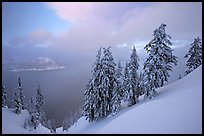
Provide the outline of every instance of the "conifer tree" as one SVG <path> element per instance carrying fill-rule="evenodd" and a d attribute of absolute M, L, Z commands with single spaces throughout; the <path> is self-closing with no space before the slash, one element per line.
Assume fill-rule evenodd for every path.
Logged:
<path fill-rule="evenodd" d="M 128 67 L 129 65 L 128 69 L 129 67 L 129 77 L 128 90 L 127 94 L 128 92 L 128 105 L 131 106 L 137 103 L 138 101 L 139 94 L 137 93 L 138 89 L 137 91 L 138 85 L 138 79 L 139 77 L 137 71 L 139 68 L 139 57 L 137 55 L 136 50 L 134 45 L 131 55 L 130 60 Z"/>
<path fill-rule="evenodd" d="M 116 75 L 116 82 L 115 87 L 113 91 L 113 95 L 111 96 L 113 96 L 112 101 L 113 99 L 113 114 L 116 114 L 117 113 L 119 108 L 121 104 L 122 96 L 123 98 L 123 94 L 122 90 L 123 92 L 122 85 L 122 75 L 123 77 L 122 72 L 122 67 L 120 61 L 119 61 L 117 66 Z"/>
<path fill-rule="evenodd" d="M 198 36 L 198 38 L 195 38 L 193 43 L 192 43 L 190 48 L 188 52 L 185 56 L 185 58 L 188 58 L 186 65 L 189 68 L 185 71 L 186 75 L 188 74 L 198 67 L 202 64 L 202 45 L 201 40 Z"/>
<path fill-rule="evenodd" d="M 20 97 L 21 104 L 22 106 L 22 110 L 26 109 L 25 97 L 23 93 L 22 85 L 22 81 L 19 76 L 18 81 L 18 89 Z"/>
<path fill-rule="evenodd" d="M 2 84 L 2 107 L 6 108 L 7 106 L 7 94 L 4 86 Z"/>
<path fill-rule="evenodd" d="M 148 52 L 149 56 L 145 62 L 144 65 L 144 80 L 146 88 L 145 90 L 146 97 L 151 99 L 151 98 L 155 96 L 156 92 L 155 89 L 163 86 L 165 81 L 166 83 L 168 80 L 169 75 L 169 71 L 172 71 L 172 64 L 177 65 L 177 57 L 173 55 L 173 51 L 170 47 L 172 44 L 170 40 L 171 38 L 170 36 L 166 34 L 165 30 L 166 26 L 166 24 L 161 24 L 160 27 L 155 30 L 154 30 L 153 34 L 154 38 L 143 48 Z"/>
<path fill-rule="evenodd" d="M 15 87 L 14 92 L 13 98 L 14 96 L 13 104 L 13 108 L 15 113 L 20 114 L 22 109 L 22 107 L 19 93 L 18 89 L 17 90 Z"/>

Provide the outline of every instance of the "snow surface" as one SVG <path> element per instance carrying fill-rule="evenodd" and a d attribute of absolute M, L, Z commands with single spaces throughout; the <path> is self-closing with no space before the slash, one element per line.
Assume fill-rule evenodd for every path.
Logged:
<path fill-rule="evenodd" d="M 154 99 L 150 100 L 142 100 L 137 104 L 129 108 L 122 109 L 117 115 L 113 116 L 109 116 L 108 118 L 90 123 L 82 117 L 67 131 L 62 132 L 62 128 L 57 128 L 57 133 L 101 133 L 105 134 L 110 133 L 124 133 L 128 134 L 135 133 L 146 134 L 150 133 L 159 134 L 163 133 L 164 134 L 202 134 L 202 65 L 191 73 L 179 80 L 171 84 L 165 86 L 161 88 L 157 89 L 157 95 Z"/>
<path fill-rule="evenodd" d="M 2 134 L 46 134 L 50 133 L 50 130 L 44 127 L 40 124 L 37 128 L 38 129 L 31 129 L 33 130 L 27 129 L 25 129 L 24 126 L 24 121 L 29 118 L 29 114 L 27 110 L 23 110 L 20 114 L 17 114 L 12 111 L 12 109 L 4 108 L 2 108 Z"/>

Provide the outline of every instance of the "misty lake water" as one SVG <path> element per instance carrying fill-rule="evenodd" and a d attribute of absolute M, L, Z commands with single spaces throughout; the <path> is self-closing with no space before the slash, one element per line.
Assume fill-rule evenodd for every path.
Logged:
<path fill-rule="evenodd" d="M 21 77 L 23 90 L 26 98 L 26 103 L 31 97 L 35 96 L 37 87 L 37 82 L 39 81 L 41 89 L 45 99 L 44 111 L 45 111 L 47 118 L 54 118 L 56 123 L 56 127 L 57 127 L 61 126 L 62 122 L 67 114 L 69 118 L 69 114 L 71 111 L 75 111 L 80 107 L 82 107 L 84 94 L 85 86 L 88 80 L 88 71 L 82 68 L 78 68 L 78 69 L 73 71 L 68 68 L 64 69 L 55 70 L 49 71 L 29 71 L 13 72 L 2 70 L 2 80 L 3 84 L 6 88 L 6 90 L 8 94 L 8 97 L 11 101 L 13 98 L 13 92 L 15 87 L 16 89 L 17 85 L 17 80 L 19 76 Z"/>

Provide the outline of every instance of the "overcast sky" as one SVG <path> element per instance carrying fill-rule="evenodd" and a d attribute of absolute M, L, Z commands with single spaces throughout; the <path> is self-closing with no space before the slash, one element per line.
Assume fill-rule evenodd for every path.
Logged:
<path fill-rule="evenodd" d="M 47 50 L 54 48 L 58 50 L 68 51 L 91 52 L 95 51 L 102 46 L 110 46 L 116 48 L 127 48 L 131 49 L 134 44 L 137 49 L 142 49 L 152 38 L 153 30 L 159 27 L 161 23 L 167 24 L 166 33 L 171 35 L 173 44 L 176 45 L 188 44 L 192 43 L 195 37 L 202 36 L 202 2 L 144 2 L 110 2 L 106 3 L 98 2 L 93 3 L 89 2 L 65 2 L 46 2 L 48 3 L 40 2 L 4 2 L 2 5 L 2 46 L 14 46 L 21 49 L 28 48 L 35 48 L 38 50 Z"/>

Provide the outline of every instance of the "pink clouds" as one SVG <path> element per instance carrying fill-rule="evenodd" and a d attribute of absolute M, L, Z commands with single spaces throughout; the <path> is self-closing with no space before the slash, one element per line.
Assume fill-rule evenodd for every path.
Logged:
<path fill-rule="evenodd" d="M 167 23 L 167 34 L 171 35 L 174 40 L 188 40 L 193 37 L 200 36 L 202 35 L 202 4 L 200 3 L 154 3 L 140 3 L 136 2 L 132 3 L 103 3 L 99 2 L 95 3 L 87 2 L 83 3 L 67 2 L 52 2 L 50 3 L 46 3 L 46 5 L 55 11 L 56 15 L 65 20 L 71 22 L 75 24 L 68 30 L 64 30 L 64 32 L 56 35 L 51 34 L 45 30 L 37 30 L 27 35 L 24 39 L 26 44 L 33 44 L 37 46 L 47 47 L 51 45 L 61 48 L 67 48 L 76 50 L 80 49 L 85 50 L 93 50 L 97 49 L 101 46 L 111 46 L 124 45 L 132 47 L 135 43 L 137 48 L 143 48 L 144 45 L 136 43 L 146 43 L 151 40 L 153 32 L 161 23 Z M 18 42 L 23 41 L 21 38 L 17 38 Z"/>
<path fill-rule="evenodd" d="M 57 15 L 61 18 L 67 21 L 75 22 L 84 21 L 91 17 L 92 15 L 92 14 L 94 7 L 96 4 L 89 2 L 84 3 L 76 2 L 66 2 L 68 3 L 62 2 L 51 2 L 47 3 L 49 7 L 55 10 Z"/>
<path fill-rule="evenodd" d="M 83 46 L 92 47 L 98 44 L 107 44 L 111 45 L 124 44 L 124 43 L 132 46 L 136 41 L 144 41 L 148 42 L 152 37 L 153 30 L 157 28 L 161 23 L 167 23 L 167 32 L 175 39 L 188 39 L 202 33 L 201 31 L 202 25 L 202 7 L 201 3 L 160 3 L 159 2 L 153 3 L 124 2 L 116 3 L 111 2 L 105 3 L 89 3 L 84 2 L 80 3 L 70 2 L 65 3 L 63 2 L 61 3 L 47 3 L 49 7 L 55 11 L 58 16 L 70 22 L 76 22 L 81 25 L 77 25 L 65 33 L 67 38 L 64 41 Z"/>

